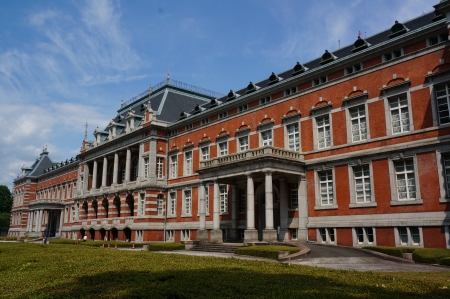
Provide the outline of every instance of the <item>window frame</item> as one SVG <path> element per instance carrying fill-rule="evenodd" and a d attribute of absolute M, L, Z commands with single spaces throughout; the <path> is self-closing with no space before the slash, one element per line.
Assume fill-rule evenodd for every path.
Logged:
<path fill-rule="evenodd" d="M 271 96 L 265 96 L 267 97 L 260 98 L 259 103 L 259 105 L 263 105 L 271 102 L 272 98 L 271 100 Z"/>
<path fill-rule="evenodd" d="M 402 48 L 394 50 L 392 50 L 389 52 L 384 53 L 382 56 L 382 62 L 386 62 L 397 59 L 398 58 L 404 56 L 404 51 L 403 46 Z M 397 52 L 400 51 L 400 55 L 397 56 Z M 390 55 L 390 57 L 388 60 L 388 55 Z"/>
<path fill-rule="evenodd" d="M 176 217 L 177 215 L 177 192 L 175 191 L 169 191 L 169 199 L 170 215 L 167 216 L 169 217 Z"/>
<path fill-rule="evenodd" d="M 301 143 L 300 124 L 297 120 L 293 122 L 287 122 L 284 127 L 286 128 L 284 130 L 285 134 L 285 149 L 291 150 L 292 151 L 301 152 Z M 293 150 L 291 147 L 290 140 L 290 136 L 297 134 L 298 142 L 298 149 L 294 148 Z M 289 128 L 295 126 L 296 126 L 298 131 L 293 133 L 293 134 L 289 132 Z M 295 141 L 295 136 L 294 139 Z"/>
<path fill-rule="evenodd" d="M 172 154 L 174 155 L 170 155 L 170 178 L 173 179 L 177 178 L 178 176 L 178 154 Z"/>
<path fill-rule="evenodd" d="M 445 126 L 450 125 L 450 82 L 442 82 L 444 83 L 440 83 L 433 86 L 432 97 L 434 103 L 433 107 L 435 111 L 435 119 L 436 117 L 435 125 L 438 126 Z M 447 109 L 449 116 L 449 121 L 445 123 L 441 123 L 441 118 L 439 114 L 439 99 L 444 98 L 445 96 L 447 104 Z M 446 86 L 446 94 L 447 95 L 438 97 L 437 92 L 437 88 L 442 86 Z"/>
<path fill-rule="evenodd" d="M 156 207 L 157 212 L 157 216 L 163 216 L 164 214 L 164 198 L 162 194 L 158 194 L 157 197 L 157 209 Z"/>
<path fill-rule="evenodd" d="M 423 199 L 421 198 L 420 185 L 418 170 L 417 157 L 415 156 L 405 156 L 401 155 L 404 157 L 398 157 L 390 158 L 389 161 L 390 184 L 391 192 L 391 198 L 390 205 L 406 205 L 423 204 Z M 396 173 L 395 163 L 401 161 L 405 160 L 412 160 L 413 162 L 414 171 L 415 189 L 416 197 L 414 198 L 403 199 L 399 199 L 398 190 L 397 171 Z"/>
<path fill-rule="evenodd" d="M 337 239 L 336 228 L 322 227 L 316 229 L 317 238 L 317 242 L 319 243 L 326 244 L 337 244 Z M 323 235 L 325 235 L 325 239 L 324 237 Z M 332 235 L 333 237 L 333 238 L 331 237 Z"/>
<path fill-rule="evenodd" d="M 422 248 L 424 247 L 423 242 L 423 234 L 422 227 L 418 226 L 397 226 L 399 227 L 395 227 L 395 241 L 396 247 L 415 247 Z M 417 229 L 418 231 L 418 236 L 420 239 L 418 243 L 413 241 L 415 240 L 414 239 L 412 229 Z M 403 242 L 402 237 L 402 235 L 405 235 L 407 239 L 406 242 Z M 402 234 L 402 231 L 406 232 L 404 233 L 406 234 Z"/>
<path fill-rule="evenodd" d="M 222 140 L 217 142 L 217 155 L 218 157 L 222 157 L 228 155 L 228 139 L 224 140 Z M 221 147 L 224 146 L 224 149 Z"/>
<path fill-rule="evenodd" d="M 207 145 L 201 146 L 199 148 L 200 161 L 205 161 L 210 159 L 210 148 L 208 143 Z M 207 153 L 205 155 L 204 151 L 204 149 Z"/>
<path fill-rule="evenodd" d="M 336 182 L 335 177 L 334 168 L 327 168 L 323 167 L 320 169 L 316 169 L 315 172 L 315 194 L 316 200 L 314 209 L 316 210 L 337 209 L 338 209 L 338 207 L 336 195 Z M 324 172 L 328 172 L 330 171 L 332 176 L 332 180 L 331 185 L 333 189 L 333 202 L 330 204 L 322 204 L 321 187 L 320 173 Z"/>
<path fill-rule="evenodd" d="M 440 195 L 439 202 L 442 203 L 449 203 L 450 201 L 450 162 L 449 162 L 448 172 L 447 173 L 447 168 L 445 165 L 445 160 L 447 156 L 449 160 L 450 161 L 450 153 L 449 151 L 442 152 L 440 151 L 436 151 L 436 158 L 438 175 L 440 190 Z"/>
<path fill-rule="evenodd" d="M 184 175 L 192 175 L 193 173 L 193 151 L 191 150 L 189 150 L 184 152 L 184 168 L 183 166 L 184 171 Z"/>
<path fill-rule="evenodd" d="M 240 105 L 238 108 L 238 113 L 244 112 L 244 111 L 248 110 L 248 104 L 242 104 L 244 105 Z"/>
<path fill-rule="evenodd" d="M 290 209 L 298 209 L 299 205 L 298 191 L 299 189 L 299 182 L 288 182 L 289 186 L 290 193 L 289 204 Z M 296 204 L 293 203 L 296 202 Z"/>
<path fill-rule="evenodd" d="M 219 207 L 220 215 L 228 214 L 229 210 L 229 202 L 228 189 L 228 185 L 224 184 L 220 184 L 219 187 Z"/>
<path fill-rule="evenodd" d="M 237 152 L 242 152 L 246 151 L 250 149 L 249 144 L 249 136 L 247 135 L 243 135 L 238 137 L 237 138 Z M 246 144 L 244 144 L 245 149 L 243 149 L 243 144 L 241 142 L 242 140 L 246 140 Z"/>
<path fill-rule="evenodd" d="M 192 217 L 192 189 L 188 188 L 182 190 L 182 213 L 181 217 Z"/>
<path fill-rule="evenodd" d="M 164 157 L 158 157 L 156 158 L 157 162 L 156 166 L 157 168 L 156 175 L 157 179 L 161 179 L 164 178 Z"/>
<path fill-rule="evenodd" d="M 372 207 L 376 207 L 377 205 L 376 199 L 375 197 L 374 186 L 372 161 L 359 163 L 360 161 L 356 163 L 350 163 L 348 166 L 349 181 L 350 191 L 350 201 L 349 208 Z M 370 195 L 371 201 L 359 202 L 357 200 L 356 182 L 355 171 L 355 167 L 365 167 L 366 165 L 369 169 L 370 191 Z"/>
<path fill-rule="evenodd" d="M 332 121 L 331 114 L 329 113 L 324 113 L 326 114 L 321 114 L 316 116 L 313 121 L 314 127 L 314 148 L 318 150 L 322 150 L 327 149 L 333 147 L 333 140 L 332 125 Z M 330 141 L 328 146 L 326 146 L 326 142 L 324 147 L 319 147 L 320 144 L 319 139 L 320 134 L 319 129 L 323 127 L 325 129 L 325 125 L 319 127 L 318 120 L 321 119 L 325 119 L 323 118 L 328 118 L 329 135 L 329 137 Z"/>
<path fill-rule="evenodd" d="M 227 117 L 228 115 L 228 111 L 223 111 L 219 113 L 218 114 L 218 119 L 222 119 Z"/>
<path fill-rule="evenodd" d="M 273 131 L 272 127 L 270 128 L 261 129 L 259 133 L 260 141 L 260 147 L 267 146 L 273 146 Z M 265 138 L 264 134 L 269 134 L 270 136 L 271 137 L 266 140 L 263 138 Z"/>
<path fill-rule="evenodd" d="M 372 246 L 376 246 L 377 242 L 376 241 L 376 228 L 374 227 L 353 227 L 352 230 L 353 242 L 353 246 L 355 247 Z M 358 233 L 359 228 L 361 230 L 362 234 L 363 241 L 361 243 L 359 239 L 360 234 L 358 234 Z M 370 242 L 369 237 L 369 229 L 373 230 L 372 231 L 372 236 L 373 240 L 374 241 Z"/>
<path fill-rule="evenodd" d="M 209 118 L 205 118 L 201 120 L 201 125 L 204 125 L 209 124 L 210 120 Z"/>
<path fill-rule="evenodd" d="M 359 143 L 367 141 L 370 139 L 370 135 L 369 116 L 367 112 L 368 110 L 367 103 L 363 103 L 362 105 L 356 105 L 350 106 L 346 109 L 347 123 L 347 143 L 350 144 L 355 143 Z M 361 122 L 360 120 L 364 118 L 365 120 L 365 125 L 366 133 L 365 131 L 366 138 L 355 141 L 353 137 L 354 137 L 353 132 L 353 120 L 357 119 L 360 133 L 361 136 Z M 364 115 L 363 117 L 359 115 L 359 112 L 357 118 L 353 118 L 352 115 L 352 110 L 356 110 L 354 109 L 359 109 L 357 110 L 363 109 L 364 111 Z"/>
<path fill-rule="evenodd" d="M 324 83 L 328 82 L 328 75 L 326 75 L 316 78 L 315 77 L 312 81 L 312 85 L 313 87 L 324 84 Z"/>
<path fill-rule="evenodd" d="M 363 66 L 362 62 L 360 62 L 347 67 L 344 69 L 345 75 L 349 75 L 360 71 L 363 70 Z M 351 72 L 350 70 L 351 68 Z"/>

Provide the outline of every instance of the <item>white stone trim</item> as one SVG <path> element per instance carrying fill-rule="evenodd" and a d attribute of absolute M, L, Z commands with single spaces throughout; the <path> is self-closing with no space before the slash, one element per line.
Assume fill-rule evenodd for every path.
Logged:
<path fill-rule="evenodd" d="M 336 195 L 336 184 L 334 168 L 325 168 L 323 169 L 315 169 L 314 173 L 315 179 L 314 183 L 315 187 L 315 204 L 314 209 L 317 210 L 321 210 L 338 209 L 338 205 Z M 329 205 L 322 205 L 321 201 L 320 184 L 319 172 L 321 172 L 322 171 L 332 171 L 332 175 L 333 197 L 333 204 Z"/>
<path fill-rule="evenodd" d="M 394 231 L 395 241 L 396 247 L 417 247 L 422 248 L 424 247 L 423 238 L 422 227 L 414 226 L 415 225 L 410 225 L 408 226 L 402 226 L 394 227 Z M 412 240 L 411 227 L 418 227 L 420 239 L 420 243 L 418 244 L 413 244 Z M 407 244 L 402 244 L 401 241 L 400 233 L 399 228 L 406 228 L 407 232 L 408 240 Z"/>
<path fill-rule="evenodd" d="M 419 179 L 418 170 L 417 155 L 402 158 L 398 156 L 388 159 L 389 165 L 390 186 L 391 190 L 391 198 L 390 205 L 410 205 L 423 204 L 423 200 L 421 196 L 420 187 L 420 183 Z M 396 173 L 394 163 L 402 160 L 406 160 L 412 158 L 414 166 L 414 172 L 416 188 L 416 198 L 408 200 L 399 200 L 398 197 L 397 184 Z"/>
<path fill-rule="evenodd" d="M 348 170 L 350 194 L 350 202 L 349 206 L 350 208 L 373 207 L 377 207 L 377 203 L 375 198 L 374 185 L 374 177 L 373 172 L 372 161 L 368 161 L 370 162 L 362 162 L 361 165 L 357 164 L 348 164 Z M 371 200 L 370 202 L 358 203 L 356 200 L 356 189 L 354 172 L 353 168 L 356 167 L 363 166 L 365 165 L 369 165 L 370 179 L 371 196 Z"/>

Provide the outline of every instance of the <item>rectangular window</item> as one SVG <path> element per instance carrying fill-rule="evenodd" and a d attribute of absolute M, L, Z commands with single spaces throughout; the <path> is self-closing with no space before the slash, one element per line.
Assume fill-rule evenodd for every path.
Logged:
<path fill-rule="evenodd" d="M 354 178 L 355 182 L 355 193 L 356 201 L 357 203 L 361 203 L 370 202 L 371 200 L 371 191 L 370 174 L 369 165 L 364 165 L 360 166 L 357 166 L 353 167 Z"/>
<path fill-rule="evenodd" d="M 189 124 L 185 126 L 185 131 L 189 131 L 189 130 L 193 129 L 193 124 Z"/>
<path fill-rule="evenodd" d="M 290 229 L 291 239 L 292 240 L 298 240 L 298 233 L 297 229 L 293 228 L 294 229 Z"/>
<path fill-rule="evenodd" d="M 385 62 L 402 56 L 403 54 L 403 53 L 402 49 L 398 49 L 391 52 L 387 53 L 383 55 L 383 59 Z"/>
<path fill-rule="evenodd" d="M 261 98 L 259 102 L 260 102 L 260 105 L 268 103 L 271 101 L 271 97 L 270 96 L 268 97 Z"/>
<path fill-rule="evenodd" d="M 205 125 L 209 123 L 209 118 L 206 118 L 201 120 L 201 125 Z"/>
<path fill-rule="evenodd" d="M 362 245 L 367 245 L 374 244 L 374 231 L 372 227 L 367 227 L 361 228 L 363 227 L 357 227 L 356 229 L 355 227 L 356 242 L 357 244 Z"/>
<path fill-rule="evenodd" d="M 327 76 L 322 76 L 324 77 L 317 78 L 313 80 L 313 86 L 316 86 L 324 83 L 327 82 Z"/>
<path fill-rule="evenodd" d="M 192 167 L 193 163 L 192 156 L 192 151 L 190 151 L 185 153 L 185 174 L 188 175 L 192 174 Z"/>
<path fill-rule="evenodd" d="M 320 201 L 322 206 L 327 205 L 333 205 L 334 203 L 333 181 L 333 179 L 332 170 L 325 170 L 327 171 L 322 171 L 318 172 L 320 193 Z"/>
<path fill-rule="evenodd" d="M 178 129 L 173 129 L 175 130 L 171 130 L 169 134 L 171 136 L 173 136 L 177 134 L 178 133 Z"/>
<path fill-rule="evenodd" d="M 171 178 L 176 178 L 177 176 L 177 157 L 178 156 L 174 155 L 170 157 L 170 161 L 171 161 L 170 165 L 171 169 Z"/>
<path fill-rule="evenodd" d="M 218 119 L 224 118 L 228 116 L 228 112 L 226 111 L 222 112 L 218 114 Z"/>
<path fill-rule="evenodd" d="M 248 104 L 245 104 L 238 107 L 238 112 L 242 112 L 248 109 Z"/>
<path fill-rule="evenodd" d="M 206 210 L 206 214 L 209 214 L 209 186 L 205 186 L 205 202 Z"/>
<path fill-rule="evenodd" d="M 445 154 L 447 155 L 443 155 L 443 162 L 445 186 L 446 192 L 446 196 L 449 197 L 450 197 L 450 154 Z"/>
<path fill-rule="evenodd" d="M 239 143 L 239 151 L 242 152 L 248 150 L 249 146 L 248 140 L 248 136 L 243 136 L 245 137 L 241 137 L 238 139 Z"/>
<path fill-rule="evenodd" d="M 291 195 L 291 208 L 298 208 L 298 183 L 290 183 Z"/>
<path fill-rule="evenodd" d="M 355 142 L 362 141 L 367 139 L 367 127 L 365 109 L 364 107 L 358 107 L 349 110 L 351 122 L 352 141 Z"/>
<path fill-rule="evenodd" d="M 394 162 L 396 179 L 398 200 L 411 200 L 416 199 L 416 184 L 415 179 L 414 164 L 413 159 L 407 159 L 403 160 Z"/>
<path fill-rule="evenodd" d="M 299 127 L 298 123 L 296 123 L 287 126 L 288 142 L 289 149 L 295 151 L 300 151 L 300 146 L 299 131 Z"/>
<path fill-rule="evenodd" d="M 139 210 L 139 214 L 143 216 L 144 214 L 145 216 L 145 194 L 143 193 L 140 194 Z"/>
<path fill-rule="evenodd" d="M 421 233 L 419 227 L 398 227 L 397 230 L 398 230 L 399 244 L 405 246 L 420 246 L 421 242 Z"/>
<path fill-rule="evenodd" d="M 297 87 L 293 87 L 289 88 L 284 91 L 284 95 L 287 96 L 288 96 L 297 92 Z"/>
<path fill-rule="evenodd" d="M 209 158 L 209 146 L 204 146 L 206 147 L 201 147 L 201 160 L 208 160 Z"/>
<path fill-rule="evenodd" d="M 163 214 L 163 197 L 162 195 L 158 195 L 157 200 L 157 214 L 158 216 L 162 216 Z"/>
<path fill-rule="evenodd" d="M 190 231 L 188 230 L 181 230 L 181 237 L 182 241 L 186 241 L 190 240 Z"/>
<path fill-rule="evenodd" d="M 167 230 L 166 233 L 166 240 L 169 241 L 174 241 L 174 230 Z"/>
<path fill-rule="evenodd" d="M 356 64 L 352 66 L 346 68 L 345 71 L 346 75 L 348 75 L 361 70 L 362 68 L 361 64 L 359 63 L 360 64 Z"/>
<path fill-rule="evenodd" d="M 272 144 L 272 130 L 269 130 L 261 132 L 262 144 L 262 146 L 271 146 Z"/>
<path fill-rule="evenodd" d="M 228 212 L 228 186 L 226 185 L 219 185 L 220 197 L 220 211 L 221 213 L 225 213 Z"/>
<path fill-rule="evenodd" d="M 144 178 L 147 179 L 149 175 L 149 158 L 144 158 Z"/>
<path fill-rule="evenodd" d="M 395 134 L 410 131 L 410 123 L 408 107 L 408 101 L 406 95 L 401 96 L 389 99 L 389 103 L 391 119 L 392 129 L 392 133 Z"/>
<path fill-rule="evenodd" d="M 247 210 L 247 195 L 245 191 L 246 190 L 240 190 L 240 212 L 246 212 Z"/>
<path fill-rule="evenodd" d="M 324 117 L 320 117 L 316 118 L 317 130 L 317 135 L 318 147 L 319 149 L 324 148 L 330 147 L 331 145 L 331 134 L 329 116 L 322 116 Z"/>
<path fill-rule="evenodd" d="M 160 157 L 157 157 L 157 178 L 163 178 L 163 172 L 164 158 Z"/>
<path fill-rule="evenodd" d="M 170 215 L 172 216 L 176 216 L 176 192 L 172 192 L 169 194 L 170 198 Z"/>
<path fill-rule="evenodd" d="M 219 143 L 219 156 L 223 156 L 228 155 L 228 144 L 226 141 L 224 142 Z"/>
<path fill-rule="evenodd" d="M 185 190 L 184 193 L 184 214 L 187 215 L 191 215 L 192 207 L 192 202 L 191 191 L 189 190 Z"/>
<path fill-rule="evenodd" d="M 357 242 L 359 244 L 364 244 L 364 233 L 363 228 L 356 228 Z"/>
<path fill-rule="evenodd" d="M 450 123 L 450 115 L 449 111 L 450 105 L 450 97 L 449 86 L 450 85 L 446 84 L 445 85 L 437 86 L 436 89 L 436 97 L 439 122 L 440 125 Z"/>
<path fill-rule="evenodd" d="M 331 244 L 335 243 L 335 229 L 333 228 L 319 228 L 319 234 L 321 239 L 320 242 L 322 243 Z"/>

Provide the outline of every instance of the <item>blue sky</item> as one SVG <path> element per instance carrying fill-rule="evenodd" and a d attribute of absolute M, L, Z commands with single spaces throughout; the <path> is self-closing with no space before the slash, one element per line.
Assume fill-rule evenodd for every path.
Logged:
<path fill-rule="evenodd" d="M 53 161 L 60 161 L 77 155 L 84 135 L 84 122 L 89 122 L 88 137 L 93 140 L 92 132 L 98 126 L 102 128 L 114 117 L 122 99 L 126 100 L 165 79 L 168 69 L 172 78 L 224 93 L 246 86 L 251 81 L 258 81 L 268 77 L 272 71 L 276 73 L 292 68 L 297 61 L 303 63 L 322 55 L 325 49 L 332 51 L 338 49 L 338 39 L 342 46 L 354 43 L 359 31 L 369 36 L 392 26 L 395 20 L 402 22 L 431 11 L 438 0 L 340 0 L 308 1 L 304 0 L 194 1 L 117 1 L 112 0 L 78 1 L 4 1 L 0 4 L 0 125 L 3 129 L 0 139 L 0 184 L 10 186 L 23 165 L 30 166 L 47 143 Z"/>

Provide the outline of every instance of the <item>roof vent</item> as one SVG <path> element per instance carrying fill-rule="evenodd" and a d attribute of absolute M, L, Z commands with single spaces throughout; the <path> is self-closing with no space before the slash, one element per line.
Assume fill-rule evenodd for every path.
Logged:
<path fill-rule="evenodd" d="M 235 99 L 236 99 L 237 95 L 233 90 L 230 90 L 230 91 L 227 96 L 227 100 L 229 101 Z"/>
<path fill-rule="evenodd" d="M 214 107 L 219 105 L 219 101 L 216 99 L 212 99 L 210 102 L 210 107 Z"/>
<path fill-rule="evenodd" d="M 397 21 L 395 21 L 395 23 L 391 28 L 389 36 L 389 38 L 393 38 L 401 35 L 407 32 L 408 30 L 405 25 L 402 24 Z"/>
<path fill-rule="evenodd" d="M 270 74 L 268 85 L 270 85 L 276 83 L 280 81 L 280 77 L 275 74 L 274 73 L 273 71 L 271 75 Z"/>
<path fill-rule="evenodd" d="M 202 108 L 198 105 L 200 104 L 197 104 L 194 109 L 193 113 L 196 114 L 201 112 L 202 110 Z"/>
<path fill-rule="evenodd" d="M 183 110 L 180 114 L 179 120 L 180 120 L 184 119 L 188 117 L 188 113 L 187 113 Z"/>
<path fill-rule="evenodd" d="M 294 76 L 298 75 L 302 73 L 306 70 L 304 66 L 298 62 L 297 62 L 293 69 L 293 71 L 292 75 Z"/>
<path fill-rule="evenodd" d="M 144 110 L 148 107 L 147 106 L 144 102 L 142 105 L 141 103 L 140 110 Z"/>
<path fill-rule="evenodd" d="M 335 60 L 337 58 L 331 53 L 327 51 L 329 50 L 325 50 L 325 52 L 322 56 L 320 64 L 322 64 L 320 65 L 326 64 Z"/>
<path fill-rule="evenodd" d="M 124 116 L 120 115 L 118 115 L 117 120 L 119 123 L 123 118 L 124 120 Z"/>
<path fill-rule="evenodd" d="M 246 92 L 247 94 L 252 92 L 256 91 L 256 85 L 254 84 L 250 81 L 249 85 L 247 86 L 247 90 Z"/>
<path fill-rule="evenodd" d="M 368 47 L 369 45 L 366 40 L 362 39 L 359 35 L 358 38 L 355 42 L 354 42 L 352 50 L 352 52 L 357 52 L 364 49 Z"/>

